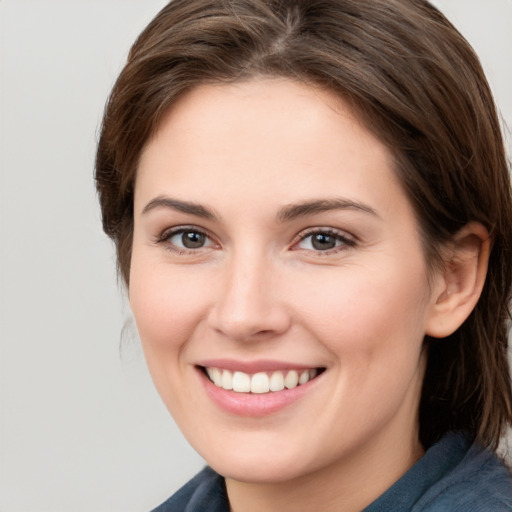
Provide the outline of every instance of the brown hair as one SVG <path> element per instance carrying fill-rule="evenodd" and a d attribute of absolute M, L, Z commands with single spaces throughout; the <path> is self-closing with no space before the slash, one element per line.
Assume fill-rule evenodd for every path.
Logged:
<path fill-rule="evenodd" d="M 369 128 L 389 147 L 395 158 L 397 174 L 416 211 L 428 263 L 439 263 L 438 249 L 469 221 L 480 221 L 491 233 L 493 244 L 486 283 L 481 298 L 469 318 L 453 335 L 441 340 L 427 339 L 429 353 L 420 406 L 420 439 L 426 448 L 450 430 L 464 430 L 483 444 L 496 448 L 501 434 L 512 419 L 512 400 L 507 355 L 507 327 L 512 281 L 512 204 L 509 174 L 495 106 L 479 61 L 466 41 L 438 10 L 423 0 L 174 0 L 157 15 L 135 42 L 125 66 L 114 87 L 106 107 L 96 161 L 96 175 L 105 232 L 115 241 L 121 275 L 128 286 L 133 226 L 133 197 L 138 161 L 145 144 L 158 127 L 164 112 L 185 92 L 202 83 L 248 79 L 259 75 L 287 77 L 328 88 L 350 102 Z"/>

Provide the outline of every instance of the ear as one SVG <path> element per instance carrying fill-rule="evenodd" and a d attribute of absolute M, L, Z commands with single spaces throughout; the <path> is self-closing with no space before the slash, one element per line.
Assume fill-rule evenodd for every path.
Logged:
<path fill-rule="evenodd" d="M 473 221 L 460 230 L 446 249 L 446 256 L 444 265 L 436 275 L 426 327 L 426 335 L 437 338 L 443 338 L 451 334 L 459 328 L 474 308 L 481 294 L 486 277 L 491 243 L 488 231 L 482 224 Z"/>

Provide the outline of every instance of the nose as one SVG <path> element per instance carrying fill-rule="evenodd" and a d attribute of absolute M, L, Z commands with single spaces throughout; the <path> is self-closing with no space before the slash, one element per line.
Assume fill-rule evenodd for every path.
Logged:
<path fill-rule="evenodd" d="M 263 256 L 259 257 L 253 256 L 233 258 L 222 271 L 218 292 L 214 293 L 214 303 L 210 311 L 208 319 L 210 328 L 233 340 L 240 341 L 253 341 L 267 339 L 280 335 L 287 331 L 290 326 L 291 318 L 286 306 L 282 278 L 270 259 Z"/>

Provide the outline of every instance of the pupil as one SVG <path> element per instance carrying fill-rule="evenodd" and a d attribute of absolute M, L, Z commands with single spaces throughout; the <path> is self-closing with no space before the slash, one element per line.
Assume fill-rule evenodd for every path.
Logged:
<path fill-rule="evenodd" d="M 185 232 L 182 236 L 182 242 L 185 247 L 191 249 L 199 248 L 203 246 L 205 241 L 205 235 L 201 233 L 195 232 Z"/>
<path fill-rule="evenodd" d="M 315 234 L 312 240 L 312 244 L 315 249 L 322 250 L 326 250 L 331 249 L 335 247 L 335 240 L 332 236 L 325 234 Z"/>

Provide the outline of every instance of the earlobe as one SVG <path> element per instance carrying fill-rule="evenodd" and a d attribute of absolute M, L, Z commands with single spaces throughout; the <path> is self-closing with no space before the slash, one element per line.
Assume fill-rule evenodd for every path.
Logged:
<path fill-rule="evenodd" d="M 470 314 L 474 308 L 481 294 L 486 278 L 491 243 L 488 231 L 481 223 L 473 222 L 468 224 L 456 234 L 447 251 L 447 256 L 443 268 L 439 270 L 433 290 L 431 301 L 431 306 L 426 326 L 426 334 L 432 337 L 441 338 L 448 336 L 458 329 Z"/>

